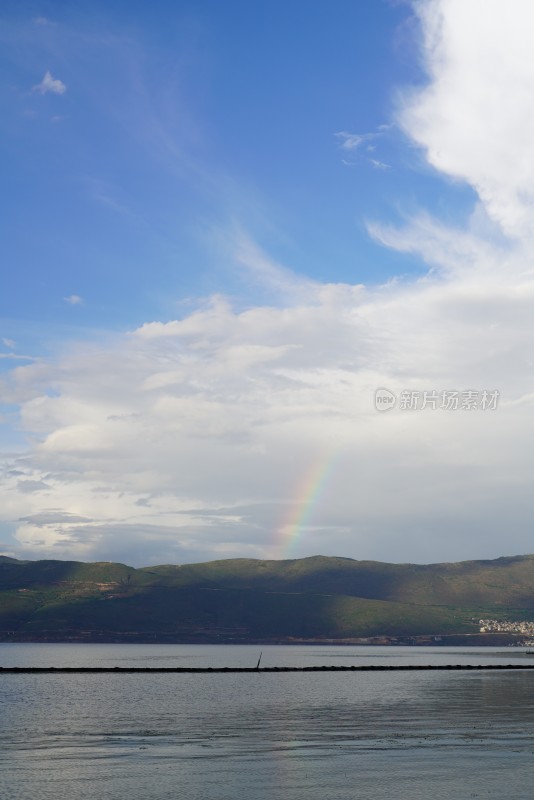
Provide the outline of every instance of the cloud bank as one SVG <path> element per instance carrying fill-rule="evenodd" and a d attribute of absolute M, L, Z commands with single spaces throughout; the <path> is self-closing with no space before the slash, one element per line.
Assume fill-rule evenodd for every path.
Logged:
<path fill-rule="evenodd" d="M 418 253 L 429 267 L 420 280 L 393 280 L 379 287 L 319 283 L 293 276 L 289 267 L 277 267 L 252 239 L 235 236 L 235 263 L 277 288 L 279 303 L 239 308 L 217 295 L 180 320 L 153 321 L 104 342 L 72 344 L 55 357 L 15 368 L 2 383 L 3 402 L 19 409 L 19 426 L 29 437 L 26 451 L 5 457 L 1 479 L 5 500 L 0 511 L 8 552 L 29 556 L 120 560 L 135 564 L 190 561 L 229 556 L 289 557 L 319 553 L 397 561 L 456 560 L 530 551 L 530 478 L 534 465 L 533 381 L 534 319 L 531 211 L 534 189 L 533 116 L 525 99 L 534 91 L 534 73 L 526 43 L 533 7 L 518 0 L 506 8 L 495 0 L 417 2 L 428 83 L 399 97 L 398 122 L 434 169 L 473 188 L 479 200 L 463 226 L 454 229 L 423 212 L 400 229 L 374 223 L 369 232 L 387 247 Z M 394 391 L 499 390 L 501 399 L 497 411 L 375 411 L 373 400 L 378 386 Z"/>

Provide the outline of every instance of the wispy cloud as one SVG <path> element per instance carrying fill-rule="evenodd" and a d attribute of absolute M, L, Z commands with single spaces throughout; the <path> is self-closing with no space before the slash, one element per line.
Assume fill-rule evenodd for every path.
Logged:
<path fill-rule="evenodd" d="M 0 359 L 21 360 L 34 360 L 31 356 L 14 353 L 0 353 Z"/>
<path fill-rule="evenodd" d="M 36 16 L 38 17 L 34 17 L 32 21 L 35 25 L 44 27 L 48 26 L 52 26 L 56 24 L 55 23 L 49 19 L 43 16 Z"/>
<path fill-rule="evenodd" d="M 84 176 L 83 180 L 91 197 L 98 203 L 111 209 L 112 210 L 121 214 L 130 215 L 131 213 L 122 199 L 119 199 L 120 193 L 120 189 L 109 181 L 97 178 L 93 176 Z"/>
<path fill-rule="evenodd" d="M 339 141 L 339 147 L 344 150 L 349 151 L 357 150 L 364 142 L 369 141 L 376 135 L 372 134 L 353 134 L 345 131 L 341 131 L 334 134 L 334 135 Z"/>
<path fill-rule="evenodd" d="M 61 510 L 54 509 L 54 510 L 43 512 L 39 514 L 35 514 L 20 518 L 20 521 L 30 523 L 36 526 L 40 526 L 60 524 L 88 523 L 92 522 L 91 518 L 60 511 Z"/>
<path fill-rule="evenodd" d="M 65 93 L 67 89 L 66 85 L 61 80 L 53 78 L 51 73 L 47 70 L 41 82 L 33 87 L 33 91 L 42 95 L 50 93 L 61 95 Z"/>
<path fill-rule="evenodd" d="M 70 295 L 63 298 L 65 302 L 71 305 L 79 305 L 83 303 L 83 300 L 81 296 L 74 294 Z"/>
<path fill-rule="evenodd" d="M 391 168 L 391 165 L 377 159 L 372 158 L 368 158 L 370 164 L 377 169 L 386 170 Z"/>
<path fill-rule="evenodd" d="M 17 488 L 21 493 L 26 494 L 30 494 L 36 492 L 40 492 L 45 491 L 52 488 L 43 481 L 39 480 L 20 480 L 17 484 Z"/>
<path fill-rule="evenodd" d="M 230 232 L 229 239 L 230 247 L 234 260 L 251 275 L 259 283 L 275 291 L 288 301 L 292 295 L 301 298 L 306 290 L 314 286 L 314 282 L 306 276 L 299 276 L 293 271 L 278 263 L 263 250 L 245 231 L 239 228 L 235 228 Z"/>
<path fill-rule="evenodd" d="M 375 152 L 376 148 L 375 140 L 380 139 L 391 129 L 392 125 L 386 124 L 382 124 L 373 132 L 359 134 L 342 131 L 333 134 L 338 141 L 338 145 L 344 154 L 341 162 L 348 166 L 353 166 L 360 161 L 364 161 L 379 169 L 388 169 L 390 165 L 381 160 L 370 155 Z"/>

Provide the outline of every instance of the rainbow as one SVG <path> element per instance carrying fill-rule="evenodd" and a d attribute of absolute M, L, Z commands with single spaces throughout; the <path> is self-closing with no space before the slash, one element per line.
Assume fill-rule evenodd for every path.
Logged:
<path fill-rule="evenodd" d="M 292 558 L 291 554 L 305 529 L 309 524 L 323 496 L 332 474 L 339 455 L 337 450 L 333 453 L 322 454 L 308 469 L 297 485 L 294 497 L 290 504 L 290 511 L 286 519 L 278 526 L 273 547 L 273 558 L 278 559 Z"/>

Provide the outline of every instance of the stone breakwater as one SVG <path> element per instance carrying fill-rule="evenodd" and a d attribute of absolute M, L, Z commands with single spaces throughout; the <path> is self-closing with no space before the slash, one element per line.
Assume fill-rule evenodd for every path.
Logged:
<path fill-rule="evenodd" d="M 123 673 L 206 674 L 233 673 L 260 673 L 345 672 L 418 671 L 448 671 L 453 670 L 464 671 L 477 670 L 481 671 L 508 670 L 534 670 L 534 664 L 530 664 L 509 664 L 475 665 L 458 664 L 454 665 L 387 665 L 341 666 L 267 667 L 138 667 L 0 667 L 0 674 L 80 674 L 88 673 L 97 674 L 104 673 L 119 674 Z"/>

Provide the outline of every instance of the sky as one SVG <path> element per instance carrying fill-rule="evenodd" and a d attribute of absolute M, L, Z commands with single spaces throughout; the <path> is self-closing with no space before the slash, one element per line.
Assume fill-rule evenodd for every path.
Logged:
<path fill-rule="evenodd" d="M 0 552 L 13 557 L 119 561 L 135 566 L 232 558 L 296 558 L 318 554 L 403 563 L 488 559 L 532 552 L 534 451 L 534 67 L 532 52 L 534 9 L 530 0 L 316 0 L 278 0 L 78 2 L 4 0 L 0 13 L 1 260 L 0 265 Z"/>

